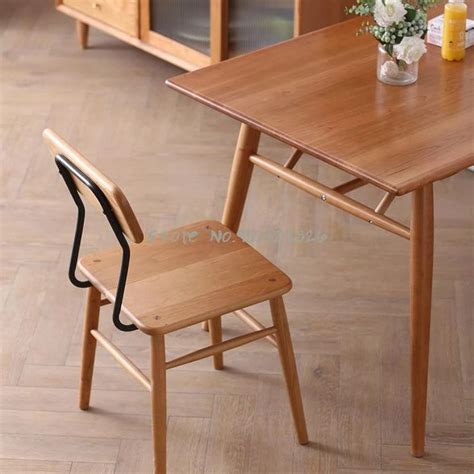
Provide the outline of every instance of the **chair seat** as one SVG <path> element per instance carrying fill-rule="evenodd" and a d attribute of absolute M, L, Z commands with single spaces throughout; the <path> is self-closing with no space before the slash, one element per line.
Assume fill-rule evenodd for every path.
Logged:
<path fill-rule="evenodd" d="M 292 288 L 291 279 L 230 230 L 217 221 L 204 221 L 166 232 L 155 241 L 131 245 L 131 258 L 122 310 L 138 328 L 147 334 L 166 333 L 285 294 Z M 84 256 L 79 263 L 79 269 L 96 288 L 110 301 L 114 301 L 120 268 L 122 253 L 120 246 L 113 249 Z"/>

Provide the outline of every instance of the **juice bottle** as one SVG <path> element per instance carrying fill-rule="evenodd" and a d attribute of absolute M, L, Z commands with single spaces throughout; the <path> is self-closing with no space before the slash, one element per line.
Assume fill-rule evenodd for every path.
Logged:
<path fill-rule="evenodd" d="M 441 52 L 443 59 L 451 61 L 459 61 L 463 59 L 465 55 L 465 37 L 467 14 L 467 7 L 463 0 L 449 0 L 449 2 L 445 5 L 442 46 Z"/>

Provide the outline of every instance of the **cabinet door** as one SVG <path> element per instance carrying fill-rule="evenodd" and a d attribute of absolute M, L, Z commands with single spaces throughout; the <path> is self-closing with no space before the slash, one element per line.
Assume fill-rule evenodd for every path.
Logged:
<path fill-rule="evenodd" d="M 166 37 L 213 58 L 225 59 L 227 55 L 233 56 L 254 50 L 292 37 L 294 30 L 294 0 L 149 0 L 150 31 Z M 220 52 L 211 52 L 211 36 L 217 42 L 227 43 L 222 47 Z M 227 21 L 228 25 L 219 24 L 219 19 Z M 213 17 L 212 28 L 210 22 Z"/>
<path fill-rule="evenodd" d="M 211 61 L 209 56 L 210 42 L 210 0 L 140 0 L 140 34 L 142 40 L 156 48 L 159 56 L 187 70 L 191 70 L 209 65 Z"/>
<path fill-rule="evenodd" d="M 210 5 L 209 0 L 150 0 L 150 30 L 160 34 L 205 54 L 209 54 L 210 48 Z"/>
<path fill-rule="evenodd" d="M 229 0 L 229 55 L 233 56 L 261 48 L 293 37 L 294 29 L 294 8 L 295 0 Z"/>

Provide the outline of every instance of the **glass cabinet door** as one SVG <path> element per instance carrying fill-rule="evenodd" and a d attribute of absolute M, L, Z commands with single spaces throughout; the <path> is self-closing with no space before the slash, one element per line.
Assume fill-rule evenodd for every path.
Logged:
<path fill-rule="evenodd" d="M 209 54 L 210 44 L 210 0 L 150 0 L 150 29 L 158 33 L 203 53 Z"/>
<path fill-rule="evenodd" d="M 228 0 L 229 4 L 228 12 L 228 44 L 229 56 L 233 56 L 254 50 L 292 37 L 294 26 L 294 6 L 295 0 Z M 148 0 L 150 8 L 150 30 L 167 37 L 206 55 L 210 54 L 210 0 Z"/>
<path fill-rule="evenodd" d="M 293 37 L 294 19 L 294 0 L 229 0 L 229 55 L 233 56 L 255 50 Z"/>

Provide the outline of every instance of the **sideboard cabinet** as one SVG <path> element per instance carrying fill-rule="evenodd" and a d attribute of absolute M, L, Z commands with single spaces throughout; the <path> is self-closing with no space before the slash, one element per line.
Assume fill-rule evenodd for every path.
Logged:
<path fill-rule="evenodd" d="M 345 20 L 344 8 L 355 0 L 83 0 L 56 0 L 57 9 L 77 20 L 77 29 L 80 45 L 87 48 L 89 27 L 90 25 L 185 69 L 192 70 L 247 52 Z"/>

